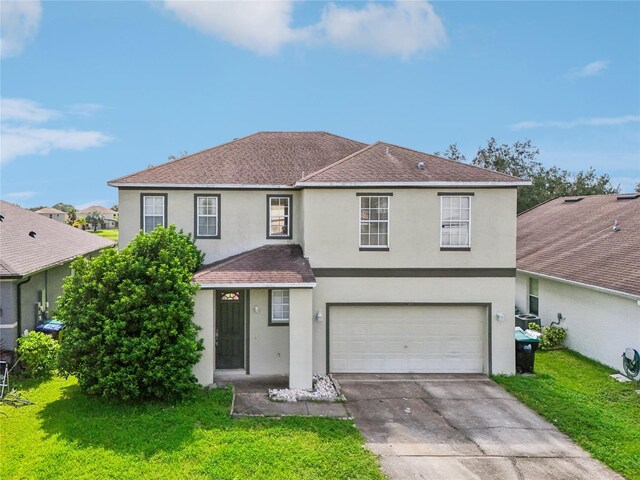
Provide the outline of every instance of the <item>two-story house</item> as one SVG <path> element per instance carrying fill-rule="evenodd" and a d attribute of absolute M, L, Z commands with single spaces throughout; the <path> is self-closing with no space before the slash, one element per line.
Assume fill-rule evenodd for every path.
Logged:
<path fill-rule="evenodd" d="M 194 321 L 200 326 L 206 349 L 194 372 L 202 384 L 212 384 L 216 369 L 242 369 L 248 374 L 288 374 L 291 388 L 310 388 L 313 373 L 372 373 L 437 372 L 512 373 L 514 369 L 513 317 L 516 267 L 516 189 L 528 181 L 378 141 L 369 145 L 323 132 L 261 132 L 108 182 L 119 189 L 121 247 L 142 230 L 149 233 L 155 226 L 172 224 L 194 235 L 207 263 L 193 277 L 202 287 L 197 294 Z"/>

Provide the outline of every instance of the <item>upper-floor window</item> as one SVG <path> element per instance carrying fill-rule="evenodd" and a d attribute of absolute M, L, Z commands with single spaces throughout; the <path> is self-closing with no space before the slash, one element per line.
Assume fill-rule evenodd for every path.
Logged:
<path fill-rule="evenodd" d="M 279 239 L 292 239 L 292 195 L 267 195 L 267 238 Z"/>
<path fill-rule="evenodd" d="M 285 289 L 275 289 L 270 291 L 270 304 L 269 325 L 288 325 L 290 318 L 290 307 L 289 290 Z"/>
<path fill-rule="evenodd" d="M 539 286 L 537 278 L 529 277 L 529 297 L 528 301 L 529 305 L 529 313 L 537 315 L 539 314 Z"/>
<path fill-rule="evenodd" d="M 470 225 L 471 195 L 441 195 L 441 227 L 440 246 L 445 249 L 450 248 L 470 248 Z"/>
<path fill-rule="evenodd" d="M 195 195 L 195 234 L 196 238 L 220 238 L 220 195 Z"/>
<path fill-rule="evenodd" d="M 159 225 L 166 226 L 167 222 L 166 207 L 167 194 L 153 194 L 151 195 L 142 195 L 141 198 L 142 207 L 141 222 L 141 227 L 146 234 L 153 231 L 155 227 Z"/>
<path fill-rule="evenodd" d="M 388 250 L 389 244 L 389 219 L 390 195 L 359 195 L 360 203 L 360 250 Z"/>

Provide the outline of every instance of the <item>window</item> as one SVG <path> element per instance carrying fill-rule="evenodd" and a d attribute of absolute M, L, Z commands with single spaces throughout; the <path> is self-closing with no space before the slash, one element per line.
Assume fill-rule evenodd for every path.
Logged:
<path fill-rule="evenodd" d="M 220 195 L 195 195 L 195 225 L 194 229 L 196 238 L 211 238 L 220 239 Z"/>
<path fill-rule="evenodd" d="M 273 195 L 267 195 L 267 215 L 268 219 L 267 230 L 267 238 L 272 239 L 292 239 L 291 231 L 292 227 L 291 215 L 292 215 L 292 195 L 283 195 L 279 196 Z"/>
<path fill-rule="evenodd" d="M 269 325 L 289 325 L 290 310 L 289 295 L 289 290 L 281 289 L 283 290 L 270 290 L 269 317 Z"/>
<path fill-rule="evenodd" d="M 539 300 L 538 279 L 529 277 L 529 313 L 537 315 L 539 314 Z"/>
<path fill-rule="evenodd" d="M 154 195 L 142 195 L 142 215 L 141 227 L 146 234 L 153 231 L 155 227 L 159 225 L 166 226 L 166 194 L 156 194 Z"/>
<path fill-rule="evenodd" d="M 470 247 L 470 204 L 471 196 L 451 195 L 441 195 L 441 235 L 440 246 L 444 249 L 456 249 L 460 248 L 467 249 Z"/>
<path fill-rule="evenodd" d="M 366 196 L 362 195 L 360 198 L 360 250 L 388 250 L 389 242 L 389 216 L 390 196 Z"/>
<path fill-rule="evenodd" d="M 228 292 L 226 293 L 222 293 L 221 296 L 221 301 L 226 302 L 233 301 L 231 302 L 236 302 L 240 300 L 239 293 L 240 292 Z"/>

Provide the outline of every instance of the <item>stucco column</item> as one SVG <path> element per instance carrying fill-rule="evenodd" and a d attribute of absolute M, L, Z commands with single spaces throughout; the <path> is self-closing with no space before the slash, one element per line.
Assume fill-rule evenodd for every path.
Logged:
<path fill-rule="evenodd" d="M 313 362 L 312 347 L 313 323 L 312 300 L 312 289 L 307 288 L 303 289 L 290 289 L 289 355 L 289 388 L 310 389 L 312 386 L 312 372 Z"/>

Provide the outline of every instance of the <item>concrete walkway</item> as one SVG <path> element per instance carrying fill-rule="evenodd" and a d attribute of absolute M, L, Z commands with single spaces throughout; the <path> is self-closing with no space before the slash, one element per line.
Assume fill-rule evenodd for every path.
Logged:
<path fill-rule="evenodd" d="M 318 402 L 305 401 L 293 402 L 276 402 L 268 399 L 268 390 L 274 388 L 288 388 L 288 377 L 284 375 L 253 375 L 249 376 L 243 375 L 216 375 L 216 381 L 217 385 L 233 384 L 235 396 L 232 416 L 258 416 L 271 417 L 294 416 L 321 416 L 335 418 L 348 418 L 348 414 L 344 403 Z"/>
<path fill-rule="evenodd" d="M 379 457 L 383 472 L 392 479 L 480 479 L 521 480 L 564 479 L 568 480 L 621 479 L 623 478 L 594 459 L 551 424 L 529 409 L 494 382 L 482 375 L 334 375 L 347 399 L 347 409 L 366 439 L 368 448 Z"/>

